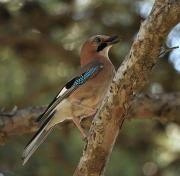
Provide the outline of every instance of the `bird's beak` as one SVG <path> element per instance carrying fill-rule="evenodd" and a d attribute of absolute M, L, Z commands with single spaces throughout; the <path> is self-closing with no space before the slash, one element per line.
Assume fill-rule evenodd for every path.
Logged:
<path fill-rule="evenodd" d="M 119 37 L 116 35 L 110 37 L 104 41 L 107 45 L 111 45 L 119 42 Z"/>
<path fill-rule="evenodd" d="M 104 40 L 98 47 L 96 51 L 98 52 L 102 50 L 108 46 L 112 46 L 114 44 L 119 42 L 119 37 L 117 35 L 113 35 L 115 36 L 112 36 Z"/>

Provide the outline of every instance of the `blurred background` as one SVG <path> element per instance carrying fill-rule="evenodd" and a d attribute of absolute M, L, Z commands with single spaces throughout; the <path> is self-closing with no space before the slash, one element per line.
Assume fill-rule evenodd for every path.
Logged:
<path fill-rule="evenodd" d="M 48 104 L 56 94 L 60 88 L 76 71 L 79 66 L 79 55 L 81 44 L 90 36 L 96 34 L 105 34 L 109 35 L 116 34 L 120 36 L 121 42 L 111 49 L 110 56 L 115 67 L 118 68 L 129 50 L 133 40 L 137 33 L 141 23 L 149 14 L 154 2 L 153 0 L 42 0 L 31 1 L 19 0 L 0 0 L 0 107 L 5 107 L 10 110 L 16 104 L 19 108 L 24 108 L 30 106 Z M 180 124 L 173 122 L 165 123 L 149 120 L 132 120 L 125 122 L 120 134 L 108 165 L 106 175 L 111 176 L 179 176 L 180 170 Z M 64 123 L 55 130 L 27 164 L 26 166 L 22 167 L 21 162 L 21 155 L 24 147 L 27 142 L 31 138 L 32 134 L 26 135 L 13 136 L 4 146 L 0 146 L 0 176 L 60 176 L 71 176 L 81 156 L 84 144 L 81 139 L 78 130 L 70 123 L 66 124 Z M 142 90 L 146 93 L 159 93 L 176 92 L 180 91 L 180 49 L 176 49 L 160 58 L 152 73 L 148 85 Z M 170 33 L 165 43 L 170 47 L 180 45 L 180 25 L 177 25 Z"/>

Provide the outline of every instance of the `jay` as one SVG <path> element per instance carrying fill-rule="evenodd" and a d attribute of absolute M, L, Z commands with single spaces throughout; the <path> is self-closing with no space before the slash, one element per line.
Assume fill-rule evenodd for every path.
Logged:
<path fill-rule="evenodd" d="M 108 56 L 108 53 L 111 46 L 119 41 L 118 36 L 95 35 L 91 37 L 83 44 L 80 55 L 80 62 L 81 66 L 79 72 L 61 89 L 57 95 L 49 105 L 45 111 L 37 120 L 40 127 L 39 129 L 27 145 L 24 150 L 22 157 L 24 165 L 35 151 L 57 124 L 66 120 L 72 120 L 79 130 L 84 138 L 86 137 L 86 134 L 81 126 L 80 122 L 82 118 L 90 117 L 95 115 L 102 102 L 105 95 L 111 83 L 115 73 L 115 69 Z"/>

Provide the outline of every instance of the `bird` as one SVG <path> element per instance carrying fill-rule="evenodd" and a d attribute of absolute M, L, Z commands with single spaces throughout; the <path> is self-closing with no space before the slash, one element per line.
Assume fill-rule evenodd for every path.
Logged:
<path fill-rule="evenodd" d="M 86 40 L 83 45 L 80 52 L 80 68 L 76 75 L 64 86 L 63 86 L 55 97 L 43 113 L 37 118 L 37 122 L 39 126 L 38 130 L 26 146 L 24 150 L 22 155 L 23 165 L 27 162 L 32 155 L 37 149 L 44 141 L 48 135 L 54 128 L 58 124 L 66 120 L 72 120 L 79 130 L 83 138 L 87 138 L 87 135 L 82 127 L 80 122 L 84 118 L 93 117 L 97 112 L 109 88 L 115 74 L 115 69 L 113 65 L 108 56 L 109 50 L 112 46 L 114 44 L 119 42 L 119 37 L 116 35 L 111 36 L 105 35 L 94 35 Z"/>

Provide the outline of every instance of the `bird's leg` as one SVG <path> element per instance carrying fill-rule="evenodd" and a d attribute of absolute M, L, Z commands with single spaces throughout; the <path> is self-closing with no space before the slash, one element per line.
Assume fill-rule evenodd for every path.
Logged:
<path fill-rule="evenodd" d="M 88 135 L 90 127 L 92 123 L 94 117 L 97 111 L 98 110 L 95 111 L 91 114 L 80 117 L 80 118 L 79 122 L 81 126 L 86 132 Z"/>
<path fill-rule="evenodd" d="M 83 128 L 81 127 L 79 118 L 73 117 L 75 118 L 72 118 L 73 121 L 75 125 L 76 125 L 80 132 L 83 139 L 84 140 L 88 139 L 87 138 L 87 135 Z"/>
<path fill-rule="evenodd" d="M 95 110 L 91 112 L 93 113 L 87 116 L 82 116 L 80 119 L 80 125 L 81 123 L 84 119 L 91 118 L 92 119 L 96 114 L 97 110 Z"/>

